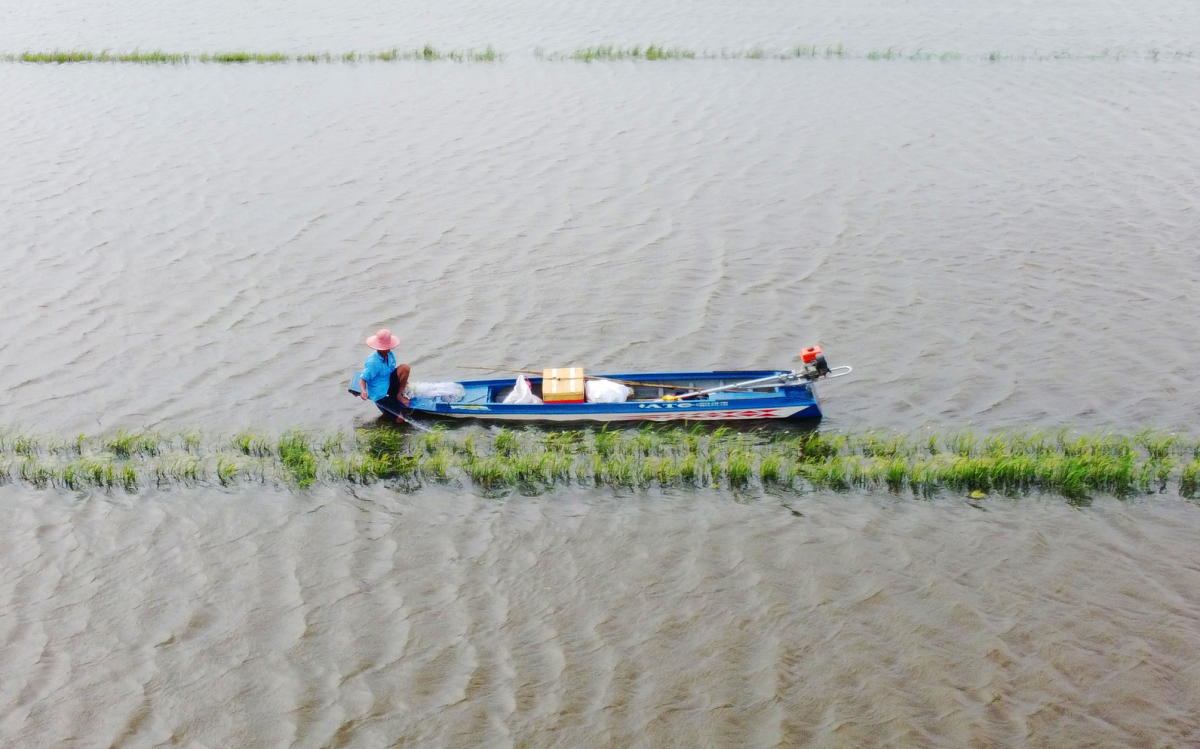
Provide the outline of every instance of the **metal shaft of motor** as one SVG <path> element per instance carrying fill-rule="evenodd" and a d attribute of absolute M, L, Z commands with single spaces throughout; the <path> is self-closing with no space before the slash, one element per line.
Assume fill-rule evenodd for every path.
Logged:
<path fill-rule="evenodd" d="M 739 389 L 776 382 L 789 382 L 802 375 L 796 371 L 786 373 L 767 377 L 688 393 L 678 396 L 679 399 L 697 397 L 730 390 Z"/>

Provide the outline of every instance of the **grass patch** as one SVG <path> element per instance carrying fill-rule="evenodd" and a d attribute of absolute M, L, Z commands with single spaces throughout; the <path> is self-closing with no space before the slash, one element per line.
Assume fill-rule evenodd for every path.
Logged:
<path fill-rule="evenodd" d="M 284 434 L 279 441 L 278 450 L 280 461 L 298 486 L 302 488 L 311 485 L 316 477 L 316 459 L 312 451 L 310 441 L 307 435 L 298 431 L 292 431 Z"/>
<path fill-rule="evenodd" d="M 342 433 L 314 434 L 292 429 L 276 437 L 244 432 L 230 439 L 208 442 L 196 431 L 165 438 L 151 431 L 123 431 L 103 437 L 43 438 L 4 430 L 0 439 L 0 477 L 40 488 L 137 490 L 148 482 L 163 486 L 192 483 L 231 486 L 245 479 L 307 487 L 319 480 L 365 483 L 398 481 L 413 489 L 422 481 L 449 482 L 459 477 L 489 491 L 506 487 L 537 488 L 575 482 L 625 489 L 650 487 L 721 486 L 740 491 L 769 487 L 790 490 L 880 490 L 923 497 L 941 493 L 1018 496 L 1030 493 L 1056 494 L 1083 505 L 1098 492 L 1119 497 L 1166 492 L 1174 486 L 1184 498 L 1200 494 L 1200 440 L 1149 430 L 1127 435 L 1089 435 L 1070 431 L 919 434 L 877 431 L 842 434 L 821 432 L 739 431 L 727 427 L 647 425 L 637 429 L 484 431 L 437 428 L 421 435 L 390 427 L 361 430 L 351 442 Z"/>

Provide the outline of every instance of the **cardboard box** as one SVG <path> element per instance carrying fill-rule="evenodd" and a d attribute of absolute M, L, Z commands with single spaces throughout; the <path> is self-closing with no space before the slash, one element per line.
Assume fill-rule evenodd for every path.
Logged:
<path fill-rule="evenodd" d="M 585 377 L 583 368 L 563 368 L 545 369 L 543 373 L 542 396 L 544 403 L 581 403 L 585 401 Z"/>

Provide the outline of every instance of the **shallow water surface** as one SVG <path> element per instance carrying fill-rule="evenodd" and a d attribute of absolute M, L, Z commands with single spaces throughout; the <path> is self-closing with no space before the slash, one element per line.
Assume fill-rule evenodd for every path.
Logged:
<path fill-rule="evenodd" d="M 1194 556 L 1200 513 L 1194 505 L 1164 498 L 1133 504 L 1105 500 L 1082 512 L 1058 501 L 925 502 L 827 494 L 743 502 L 712 492 L 599 497 L 586 490 L 488 500 L 460 490 L 431 488 L 408 496 L 383 489 L 321 490 L 302 497 L 283 492 L 194 490 L 121 498 L 40 494 L 0 487 L 3 659 L 1 736 L 5 745 L 176 746 L 615 746 L 1108 745 L 1186 745 L 1200 737 L 1194 656 L 1200 646 L 1200 572 Z"/>
<path fill-rule="evenodd" d="M 594 371 L 783 367 L 812 342 L 856 373 L 822 389 L 828 428 L 1077 428 L 1131 434 L 1143 425 L 1193 431 L 1200 403 L 1197 338 L 1200 6 L 1182 2 L 807 2 L 413 3 L 49 2 L 0 7 L 0 51 L 375 52 L 390 48 L 498 49 L 500 61 L 258 65 L 0 64 L 0 424 L 62 441 L 134 428 L 227 435 L 241 429 L 347 431 L 375 415 L 344 392 L 368 333 L 391 326 L 419 380 L 476 375 L 462 365 L 585 366 Z M 1198 508 L 1168 493 L 1075 508 L 1060 499 L 903 499 L 884 494 L 617 491 L 571 485 L 537 496 L 484 497 L 454 480 L 409 493 L 386 487 L 189 486 L 94 495 L 0 485 L 0 745 L 21 747 L 432 746 L 1192 746 L 1200 743 Z M 577 62 L 557 57 L 585 45 L 658 43 L 737 58 Z M 841 45 L 847 54 L 772 59 L 797 45 Z"/>

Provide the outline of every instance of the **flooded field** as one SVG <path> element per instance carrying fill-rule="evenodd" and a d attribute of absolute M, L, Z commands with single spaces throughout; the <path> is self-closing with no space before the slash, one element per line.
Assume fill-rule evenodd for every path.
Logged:
<path fill-rule="evenodd" d="M 53 3 L 0 8 L 0 430 L 0 744 L 7 746 L 1190 746 L 1200 742 L 1196 657 L 1200 655 L 1197 476 L 1200 111 L 1200 9 L 1185 3 L 815 3 L 379 3 Z M 495 430 L 453 430 L 438 443 L 371 444 L 376 412 L 345 392 L 367 335 L 388 326 L 420 381 L 477 376 L 468 366 L 586 366 L 592 371 L 784 367 L 813 342 L 855 373 L 822 389 L 823 437 L 852 436 L 819 456 L 799 433 L 675 436 L 599 438 L 517 433 L 511 453 Z M 170 436 L 153 450 L 130 435 Z"/>

